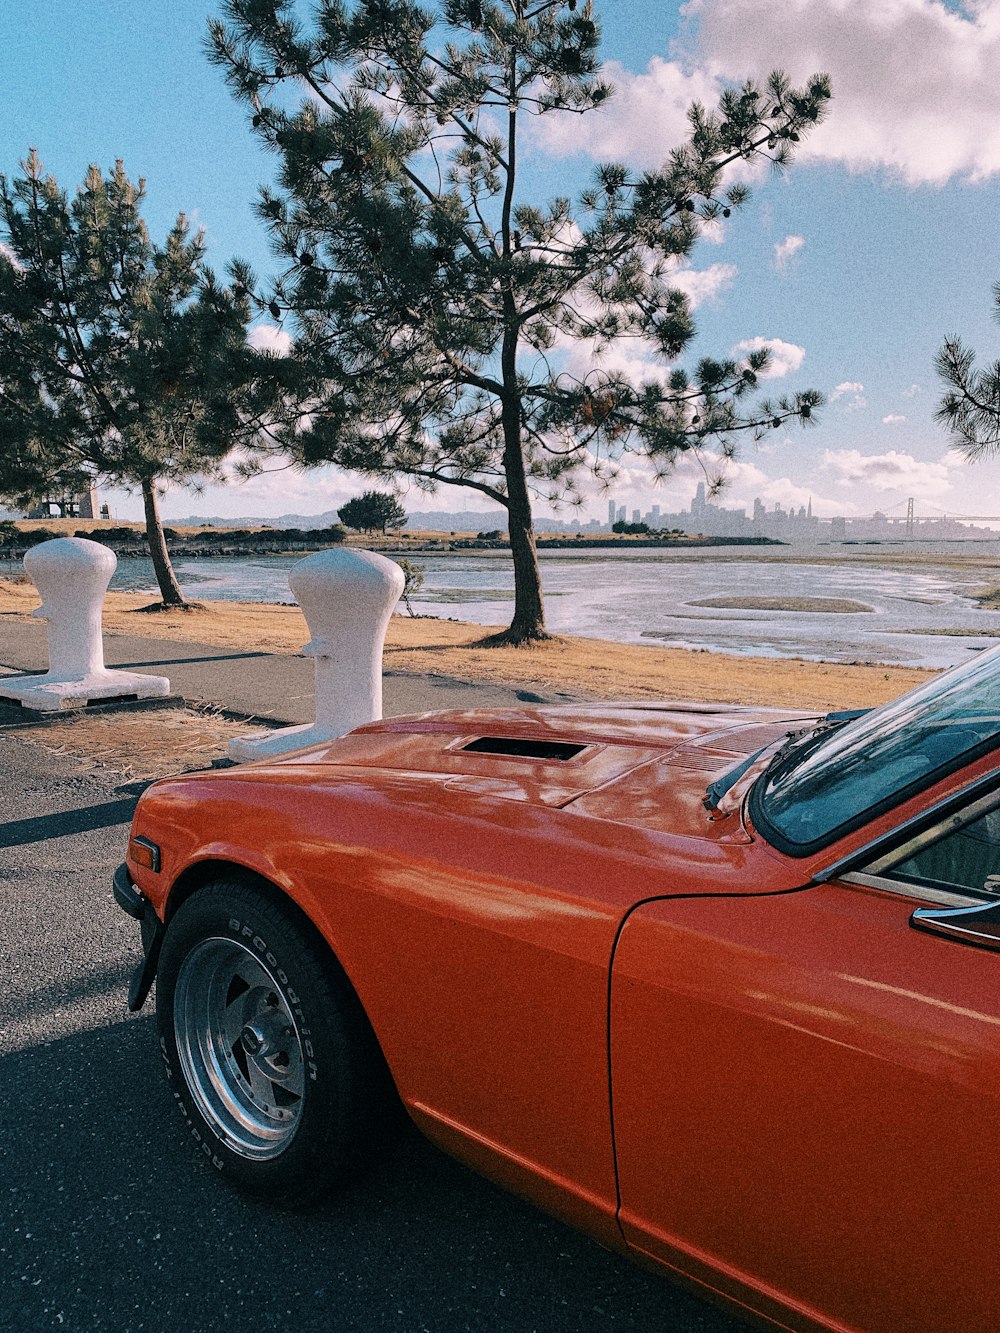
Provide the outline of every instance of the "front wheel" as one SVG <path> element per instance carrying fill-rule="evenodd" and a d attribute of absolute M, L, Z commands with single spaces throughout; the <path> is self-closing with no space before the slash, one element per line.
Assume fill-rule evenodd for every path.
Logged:
<path fill-rule="evenodd" d="M 368 1022 L 346 977 L 291 917 L 254 888 L 238 881 L 220 881 L 205 887 L 184 903 L 171 921 L 163 943 L 157 982 L 157 1021 L 167 1076 L 198 1152 L 241 1188 L 281 1203 L 302 1203 L 326 1190 L 371 1147 L 372 1130 L 390 1125 L 391 1082 Z"/>

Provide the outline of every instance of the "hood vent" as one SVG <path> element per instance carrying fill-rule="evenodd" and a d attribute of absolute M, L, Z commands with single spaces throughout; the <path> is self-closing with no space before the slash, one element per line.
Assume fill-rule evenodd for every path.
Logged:
<path fill-rule="evenodd" d="M 460 748 L 464 751 L 545 760 L 567 761 L 582 752 L 586 747 L 580 744 L 504 737 L 481 737 Z"/>

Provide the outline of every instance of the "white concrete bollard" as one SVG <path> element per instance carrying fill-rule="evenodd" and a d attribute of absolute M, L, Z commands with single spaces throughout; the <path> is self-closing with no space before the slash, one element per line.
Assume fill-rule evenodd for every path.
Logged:
<path fill-rule="evenodd" d="M 24 557 L 24 567 L 42 598 L 42 605 L 32 614 L 47 621 L 49 666 L 47 674 L 0 679 L 0 698 L 9 698 L 38 711 L 54 711 L 98 699 L 163 697 L 170 693 L 169 679 L 105 668 L 102 637 L 102 611 L 105 595 L 118 560 L 111 550 L 98 542 L 73 537 L 48 540 L 30 549 Z"/>
<path fill-rule="evenodd" d="M 293 568 L 288 582 L 306 617 L 312 638 L 302 651 L 315 657 L 316 722 L 231 740 L 229 757 L 238 762 L 264 758 L 336 738 L 382 716 L 382 655 L 389 619 L 403 591 L 404 575 L 398 564 L 373 552 L 349 548 L 334 548 L 306 557 Z"/>

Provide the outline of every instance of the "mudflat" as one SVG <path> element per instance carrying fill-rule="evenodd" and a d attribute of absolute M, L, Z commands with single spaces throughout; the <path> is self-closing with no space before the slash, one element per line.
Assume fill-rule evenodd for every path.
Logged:
<path fill-rule="evenodd" d="M 565 635 L 525 648 L 487 648 L 480 645 L 491 628 L 457 621 L 395 615 L 390 624 L 384 659 L 385 670 L 414 675 L 443 675 L 466 681 L 519 685 L 530 682 L 596 699 L 678 699 L 822 709 L 856 708 L 877 705 L 928 679 L 932 671 L 867 662 L 844 664 L 768 657 L 732 656 L 698 650 L 639 645 Z M 128 634 L 277 653 L 298 653 L 310 635 L 299 606 L 225 602 L 206 603 L 195 609 L 148 612 L 149 595 L 110 593 L 105 604 L 104 625 L 106 634 Z M 28 620 L 40 601 L 32 584 L 0 579 L 0 637 L 5 620 Z"/>

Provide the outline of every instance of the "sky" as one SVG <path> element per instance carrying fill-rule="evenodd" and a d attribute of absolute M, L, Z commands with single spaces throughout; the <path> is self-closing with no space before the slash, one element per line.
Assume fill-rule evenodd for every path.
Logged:
<path fill-rule="evenodd" d="M 959 334 L 988 362 L 1000 355 L 990 287 L 1000 276 L 996 218 L 1000 217 L 1000 0 L 715 0 L 594 0 L 614 99 L 588 117 L 548 117 L 533 131 L 523 163 L 526 198 L 578 192 L 599 159 L 655 167 L 684 136 L 686 107 L 694 100 L 714 104 L 722 88 L 780 67 L 799 85 L 817 71 L 830 73 L 834 93 L 826 121 L 806 139 L 787 174 L 754 176 L 751 201 L 715 235 L 700 242 L 677 281 L 691 296 L 699 334 L 686 363 L 701 355 L 724 356 L 766 342 L 773 350 L 773 393 L 816 387 L 829 397 L 816 429 L 776 431 L 759 446 L 747 444 L 730 469 L 722 505 L 812 506 L 822 516 L 904 512 L 912 495 L 918 514 L 1000 515 L 1000 460 L 969 463 L 954 452 L 933 415 L 942 391 L 932 364 L 944 337 Z M 105 168 L 121 157 L 130 176 L 147 178 L 146 219 L 154 239 L 161 240 L 179 211 L 206 229 L 210 263 L 220 270 L 234 257 L 248 259 L 263 280 L 277 270 L 264 231 L 251 209 L 259 187 L 272 179 L 276 161 L 262 149 L 203 46 L 213 0 L 7 0 L 0 8 L 0 172 L 11 175 L 32 145 L 62 186 L 74 189 L 92 161 Z M 285 471 L 232 486 L 168 492 L 162 506 L 167 521 L 191 515 L 266 516 L 321 513 L 373 483 L 329 468 L 305 474 Z M 609 497 L 631 508 L 686 508 L 702 474 L 693 462 L 656 487 L 649 466 L 632 458 L 609 494 L 590 489 L 580 518 L 605 518 Z M 480 508 L 459 488 L 441 488 L 435 496 L 403 494 L 409 509 Z M 115 517 L 141 519 L 140 499 L 117 491 L 109 495 Z M 265 324 L 253 336 L 267 343 L 279 336 Z"/>

